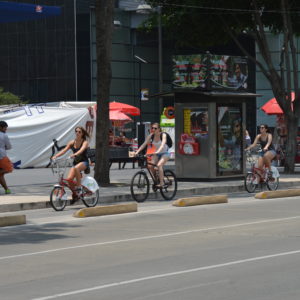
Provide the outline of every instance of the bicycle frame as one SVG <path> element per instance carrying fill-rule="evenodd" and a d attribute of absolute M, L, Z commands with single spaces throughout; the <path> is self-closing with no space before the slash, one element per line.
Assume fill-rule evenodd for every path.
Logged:
<path fill-rule="evenodd" d="M 155 164 L 151 162 L 148 161 L 147 157 L 142 156 L 142 157 L 137 158 L 141 161 L 141 169 L 144 171 L 143 169 L 147 169 L 149 174 L 152 179 L 153 183 L 156 184 L 159 182 L 159 177 L 156 178 L 152 173 L 149 167 L 149 166 L 153 166 L 154 168 L 155 171 L 159 172 L 158 171 L 158 170 L 159 169 L 155 170 L 155 168 L 158 168 L 158 167 L 157 164 Z M 146 162 L 146 165 L 143 163 Z"/>
<path fill-rule="evenodd" d="M 52 166 L 52 169 L 53 173 L 57 173 L 58 175 L 58 184 L 54 185 L 56 186 L 60 186 L 64 190 L 65 187 L 69 188 L 73 194 L 77 194 L 77 192 L 75 189 L 76 185 L 77 185 L 76 181 L 70 179 L 64 178 L 64 175 L 68 165 L 68 162 L 71 162 L 71 159 L 69 158 L 65 159 L 62 159 L 53 161 L 53 164 L 56 166 Z M 83 189 L 83 196 L 90 195 L 92 192 L 86 187 L 82 185 L 80 185 Z M 63 168 L 59 166 L 59 162 L 64 162 Z M 55 171 L 54 172 L 54 167 L 57 170 Z"/>

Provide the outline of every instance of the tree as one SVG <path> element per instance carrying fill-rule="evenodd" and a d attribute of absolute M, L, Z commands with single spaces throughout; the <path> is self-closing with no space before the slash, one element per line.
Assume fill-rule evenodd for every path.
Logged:
<path fill-rule="evenodd" d="M 0 88 L 0 105 L 17 104 L 21 104 L 22 102 L 19 97 L 9 92 L 4 92 L 4 90 L 1 86 Z"/>
<path fill-rule="evenodd" d="M 284 113 L 288 130 L 285 166 L 285 173 L 294 173 L 294 160 L 296 152 L 296 142 L 300 113 L 300 95 L 298 79 L 297 52 L 295 44 L 295 35 L 300 33 L 300 20 L 298 16 L 300 8 L 297 0 L 230 0 L 224 1 L 218 0 L 148 0 L 149 5 L 162 6 L 162 20 L 168 34 L 175 36 L 177 46 L 203 47 L 227 42 L 232 39 L 245 55 L 257 65 L 270 83 L 273 93 Z M 274 58 L 270 52 L 267 37 L 268 32 L 283 35 L 283 41 L 280 65 L 276 65 Z M 244 33 L 254 38 L 261 54 L 261 61 L 247 52 L 237 38 Z M 291 90 L 295 91 L 295 101 L 291 101 Z"/>
<path fill-rule="evenodd" d="M 96 153 L 95 178 L 98 183 L 103 186 L 110 184 L 109 173 L 108 143 L 109 131 L 109 103 L 111 74 L 111 61 L 112 39 L 113 25 L 114 5 L 114 1 L 108 0 L 96 0 L 96 42 L 97 64 L 97 113 L 96 136 Z"/>

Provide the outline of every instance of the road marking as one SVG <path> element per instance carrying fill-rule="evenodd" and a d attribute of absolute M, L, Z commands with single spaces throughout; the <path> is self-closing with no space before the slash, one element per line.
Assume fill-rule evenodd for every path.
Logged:
<path fill-rule="evenodd" d="M 144 236 L 135 238 L 131 238 L 119 240 L 115 240 L 81 245 L 66 247 L 59 248 L 41 251 L 36 252 L 26 253 L 0 257 L 0 260 L 11 259 L 30 256 L 45 254 L 62 251 L 91 247 L 108 245 L 122 243 L 138 241 L 152 239 L 165 238 L 182 235 L 186 234 L 190 234 L 209 231 L 234 228 L 244 226 L 256 225 L 274 222 L 278 222 L 285 221 L 300 219 L 300 216 L 292 216 L 294 217 L 280 218 L 263 220 L 251 222 L 234 224 L 222 226 L 210 227 L 176 232 L 158 235 Z"/>
<path fill-rule="evenodd" d="M 150 276 L 121 281 L 119 282 L 115 282 L 103 285 L 95 286 L 90 288 L 80 289 L 68 292 L 53 295 L 37 298 L 31 300 L 43 300 L 54 299 L 74 295 L 90 292 L 98 290 L 121 286 L 128 285 L 145 281 L 182 275 L 190 273 L 226 267 L 241 264 L 269 259 L 291 255 L 300 254 L 300 250 L 294 250 L 296 251 L 291 251 L 256 257 L 240 260 L 232 261 L 224 263 L 206 266 L 190 269 L 167 273 L 158 274 Z"/>

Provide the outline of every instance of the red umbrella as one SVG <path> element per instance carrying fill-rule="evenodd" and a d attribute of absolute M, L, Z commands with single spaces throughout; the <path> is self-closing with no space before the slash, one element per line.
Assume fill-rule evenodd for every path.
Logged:
<path fill-rule="evenodd" d="M 132 122 L 132 119 L 124 113 L 118 110 L 110 110 L 109 113 L 109 118 L 112 122 L 114 127 L 115 126 L 118 127 L 122 126 L 127 123 Z"/>
<path fill-rule="evenodd" d="M 132 115 L 133 116 L 139 116 L 140 114 L 140 109 L 134 106 L 128 104 L 117 102 L 110 102 L 109 105 L 109 109 L 112 110 L 117 110 L 123 113 Z"/>
<path fill-rule="evenodd" d="M 114 131 L 112 142 L 114 145 L 115 135 L 115 128 L 117 127 L 121 127 L 130 122 L 132 122 L 132 119 L 128 116 L 122 112 L 118 110 L 110 110 L 109 113 L 109 118 L 112 123 Z"/>
<path fill-rule="evenodd" d="M 277 98 L 272 98 L 261 107 L 261 108 L 266 114 L 271 115 L 278 115 L 283 114 L 283 112 L 278 103 L 276 99 Z M 295 97 L 295 93 L 293 91 L 291 94 L 292 101 L 294 101 Z"/>

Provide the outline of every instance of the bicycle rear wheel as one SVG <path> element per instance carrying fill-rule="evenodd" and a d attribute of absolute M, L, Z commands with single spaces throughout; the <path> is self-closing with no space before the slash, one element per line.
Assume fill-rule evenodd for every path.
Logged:
<path fill-rule="evenodd" d="M 66 196 L 64 200 L 65 190 L 60 186 L 57 186 L 53 188 L 50 195 L 50 203 L 53 209 L 57 211 L 62 211 L 65 207 L 67 203 L 67 198 Z"/>
<path fill-rule="evenodd" d="M 279 185 L 279 177 L 275 178 L 268 178 L 266 182 L 267 187 L 270 191 L 277 190 L 277 189 Z"/>
<path fill-rule="evenodd" d="M 256 179 L 256 177 L 253 173 L 249 173 L 245 176 L 244 183 L 245 188 L 249 193 L 253 193 L 255 191 L 257 184 L 254 183 Z"/>
<path fill-rule="evenodd" d="M 164 173 L 164 187 L 161 188 L 160 191 L 161 194 L 165 200 L 171 200 L 175 197 L 177 190 L 177 180 L 176 176 L 174 172 L 170 170 L 165 170 Z"/>
<path fill-rule="evenodd" d="M 81 198 L 83 202 L 86 207 L 92 207 L 96 206 L 99 200 L 99 190 L 100 189 L 96 190 L 97 191 L 93 193 L 91 192 L 87 194 L 83 195 L 82 196 Z"/>
<path fill-rule="evenodd" d="M 147 176 L 144 171 L 138 171 L 133 177 L 131 181 L 131 194 L 134 200 L 138 202 L 144 202 L 148 196 L 149 192 L 150 186 L 149 180 Z"/>

